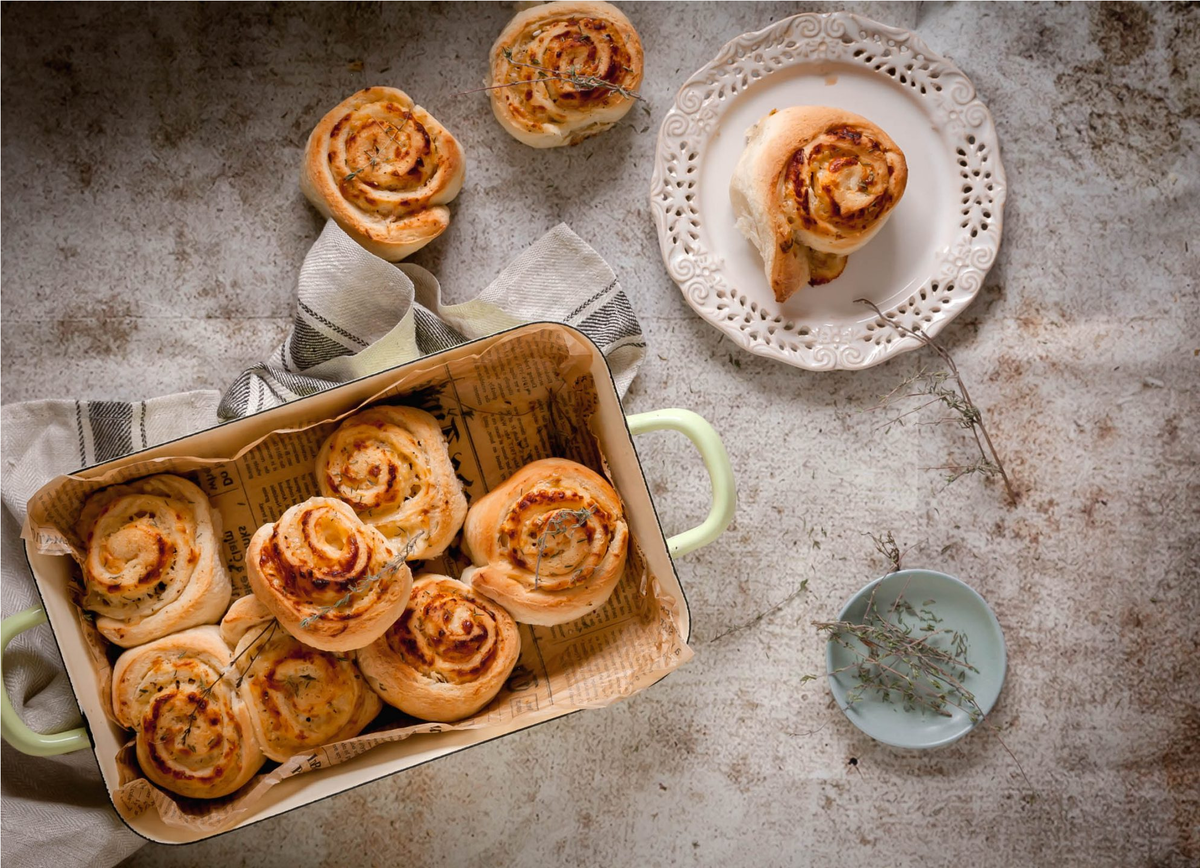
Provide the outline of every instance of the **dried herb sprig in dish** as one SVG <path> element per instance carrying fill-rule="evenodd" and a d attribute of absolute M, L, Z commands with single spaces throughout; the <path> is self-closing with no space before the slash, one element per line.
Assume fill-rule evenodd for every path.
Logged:
<path fill-rule="evenodd" d="M 876 595 L 882 580 L 872 589 L 861 621 L 813 621 L 818 633 L 853 654 L 856 661 L 829 674 L 852 671 L 857 684 L 847 692 L 847 704 L 859 703 L 869 691 L 885 702 L 900 701 L 906 711 L 920 710 L 950 717 L 950 707 L 960 708 L 974 724 L 984 716 L 974 696 L 963 684 L 968 672 L 979 674 L 968 658 L 968 640 L 965 634 L 939 626 L 943 620 L 932 610 L 936 600 L 925 600 L 918 608 L 905 599 L 902 591 L 885 613 L 876 605 Z M 804 680 L 813 680 L 817 676 L 807 675 Z"/>
<path fill-rule="evenodd" d="M 936 599 L 926 599 L 917 607 L 905 599 L 907 581 L 885 613 L 876 602 L 876 595 L 886 578 L 900 572 L 903 553 L 891 532 L 884 535 L 869 534 L 877 551 L 887 559 L 893 569 L 873 586 L 860 621 L 812 621 L 819 635 L 853 654 L 853 662 L 824 674 L 828 678 L 850 671 L 857 683 L 846 692 L 847 706 L 860 702 L 869 694 L 886 703 L 897 703 L 907 712 L 918 711 L 946 717 L 953 717 L 952 707 L 963 711 L 974 726 L 983 720 L 984 714 L 973 693 L 964 685 L 970 674 L 979 674 L 979 669 L 969 661 L 969 640 L 965 633 L 942 626 L 944 620 L 935 613 Z M 1014 763 L 1030 791 L 1027 801 L 1035 799 L 1037 792 L 1019 760 L 1001 736 L 999 727 L 989 724 L 988 728 Z M 802 675 L 801 684 L 817 680 L 818 674 Z"/>

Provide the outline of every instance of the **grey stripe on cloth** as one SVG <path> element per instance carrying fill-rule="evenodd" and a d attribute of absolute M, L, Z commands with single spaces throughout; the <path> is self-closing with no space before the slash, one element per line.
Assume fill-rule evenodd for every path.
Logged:
<path fill-rule="evenodd" d="M 564 322 L 575 322 L 581 314 L 582 314 L 602 297 L 609 293 L 618 286 L 615 277 L 612 282 L 604 288 L 590 297 L 576 308 L 564 318 Z"/>
<path fill-rule="evenodd" d="M 21 553 L 20 531 L 29 497 L 53 476 L 171 440 L 226 420 L 271 407 L 494 332 L 536 320 L 567 321 L 592 338 L 605 353 L 619 390 L 624 393 L 645 356 L 645 341 L 628 300 L 606 262 L 564 225 L 559 225 L 511 262 L 476 299 L 459 305 L 442 305 L 438 281 L 427 270 L 410 264 L 392 265 L 368 253 L 329 221 L 303 263 L 297 287 L 297 312 L 285 342 L 235 380 L 223 396 L 214 391 L 191 392 L 133 403 L 64 400 L 5 405 L 0 412 L 3 517 L 2 603 L 5 617 L 37 604 L 38 597 Z M 53 758 L 28 758 L 4 745 L 0 837 L 4 860 L 31 868 L 113 865 L 144 843 L 122 824 L 110 807 L 93 758 L 84 752 Z M 7 653 L 3 681 L 18 715 L 37 731 L 54 732 L 80 725 L 81 718 L 49 629 L 39 628 L 14 639 Z"/>
<path fill-rule="evenodd" d="M 297 314 L 293 327 L 293 331 L 280 353 L 281 357 L 296 370 L 303 370 L 329 358 L 350 354 L 354 351 L 323 335 L 315 328 L 308 324 L 301 315 Z"/>
<path fill-rule="evenodd" d="M 592 312 L 587 318 L 577 324 L 578 328 L 586 334 L 602 348 L 635 337 L 641 337 L 642 331 L 626 295 L 622 292 L 618 292 L 601 307 Z"/>
<path fill-rule="evenodd" d="M 433 353 L 448 349 L 467 341 L 466 337 L 451 326 L 436 317 L 420 304 L 414 304 L 413 308 L 415 323 L 416 338 L 420 352 L 424 355 Z"/>
<path fill-rule="evenodd" d="M 133 404 L 118 402 L 88 402 L 87 417 L 92 434 L 96 462 L 107 461 L 133 451 Z"/>

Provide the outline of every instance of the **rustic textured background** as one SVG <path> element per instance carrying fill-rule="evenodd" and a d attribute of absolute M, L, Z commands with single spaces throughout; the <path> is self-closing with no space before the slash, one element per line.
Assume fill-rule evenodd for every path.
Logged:
<path fill-rule="evenodd" d="M 194 387 L 221 387 L 280 340 L 291 317 L 294 277 L 321 223 L 296 186 L 302 141 L 321 114 L 356 88 L 378 83 L 402 86 L 461 138 L 470 159 L 450 230 L 413 259 L 436 272 L 452 301 L 472 297 L 510 257 L 562 219 L 606 257 L 630 295 L 651 347 L 626 403 L 630 410 L 687 406 L 711 418 L 727 439 L 740 485 L 738 519 L 722 541 L 678 563 L 693 614 L 696 660 L 655 688 L 613 708 L 556 721 L 192 848 L 145 847 L 127 865 L 461 864 L 751 864 L 1190 865 L 1200 858 L 1200 692 L 1196 667 L 1200 626 L 1200 341 L 1197 195 L 1200 191 L 1200 6 L 851 4 L 847 7 L 916 31 L 967 71 L 996 116 L 1009 183 L 1003 250 L 979 300 L 944 333 L 1025 496 L 1009 509 L 996 486 L 968 477 L 948 488 L 926 467 L 967 449 L 959 431 L 944 425 L 879 432 L 866 408 L 919 361 L 911 355 L 863 373 L 810 374 L 742 353 L 693 315 L 663 270 L 646 200 L 656 129 L 679 84 L 730 38 L 816 4 L 623 4 L 646 43 L 649 118 L 638 109 L 622 127 L 567 151 L 533 152 L 499 131 L 481 94 L 456 95 L 481 82 L 486 50 L 510 13 L 504 5 L 352 4 L 336 6 L 5 6 L 3 10 L 3 401 L 66 396 L 133 399 Z M 995 720 L 1037 787 L 1032 797 L 996 738 L 982 732 L 929 756 L 893 751 L 864 738 L 829 703 L 824 686 L 798 683 L 823 657 L 807 621 L 830 614 L 883 566 L 863 533 L 889 529 L 915 549 L 908 562 L 957 573 L 988 597 L 1007 633 L 1011 667 Z M 661 433 L 638 440 L 668 532 L 690 525 L 706 508 L 701 464 L 682 438 Z M 807 576 L 810 591 L 749 630 L 712 640 L 782 598 Z"/>

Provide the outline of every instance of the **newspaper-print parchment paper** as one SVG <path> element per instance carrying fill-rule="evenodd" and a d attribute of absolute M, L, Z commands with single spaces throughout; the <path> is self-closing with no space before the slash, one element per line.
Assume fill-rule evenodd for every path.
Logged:
<path fill-rule="evenodd" d="M 51 482 L 31 500 L 25 535 L 42 552 L 81 559 L 83 542 L 74 530 L 85 498 L 102 487 L 157 473 L 177 473 L 192 479 L 208 494 L 220 518 L 223 554 L 237 597 L 249 592 L 244 558 L 251 535 L 260 525 L 276 520 L 289 507 L 318 493 L 313 467 L 319 447 L 340 420 L 368 404 L 393 403 L 421 407 L 441 421 L 456 469 L 472 502 L 530 461 L 551 456 L 571 458 L 605 474 L 607 468 L 592 426 L 598 399 L 590 371 L 592 351 L 566 330 L 551 326 L 502 338 L 475 354 L 453 355 L 436 369 L 415 364 L 400 372 L 383 392 L 330 418 L 301 427 L 272 432 L 227 458 L 177 456 L 136 462 L 89 479 L 66 475 Z M 674 599 L 662 593 L 633 537 L 626 572 L 606 606 L 583 618 L 554 628 L 521 625 L 522 649 L 517 668 L 495 700 L 471 718 L 452 724 L 420 722 L 389 707 L 359 736 L 269 766 L 238 792 L 219 800 L 193 800 L 170 794 L 149 782 L 138 768 L 131 735 L 116 757 L 122 782 L 112 795 L 118 811 L 129 818 L 154 809 L 166 823 L 210 834 L 240 821 L 278 782 L 345 762 L 381 744 L 403 741 L 414 735 L 480 729 L 480 740 L 577 709 L 603 707 L 624 698 L 690 659 Z M 80 624 L 93 651 L 90 660 L 67 661 L 74 672 L 90 665 L 103 706 L 111 712 L 111 666 L 121 649 L 107 644 L 80 610 Z M 469 563 L 454 546 L 442 558 L 413 565 L 414 572 L 431 571 L 458 576 Z"/>

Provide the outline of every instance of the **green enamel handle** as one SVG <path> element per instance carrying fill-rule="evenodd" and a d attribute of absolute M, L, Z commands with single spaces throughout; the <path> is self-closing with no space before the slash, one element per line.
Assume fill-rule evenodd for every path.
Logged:
<path fill-rule="evenodd" d="M 53 734 L 45 734 L 34 732 L 18 717 L 8 697 L 7 690 L 0 687 L 0 734 L 6 742 L 24 754 L 36 756 L 53 756 L 91 747 L 87 732 L 83 727 Z M 10 641 L 22 632 L 47 622 L 46 613 L 40 605 L 0 620 L 0 667 L 2 667 L 2 657 Z"/>
<path fill-rule="evenodd" d="M 635 436 L 650 431 L 671 430 L 680 432 L 687 436 L 698 449 L 711 480 L 713 502 L 708 515 L 704 522 L 698 526 L 671 537 L 667 541 L 669 552 L 673 557 L 685 554 L 713 542 L 726 528 L 734 516 L 736 504 L 736 491 L 732 467 L 726 450 L 716 430 L 702 417 L 692 411 L 681 409 L 664 409 L 627 416 L 626 421 L 631 434 Z"/>

